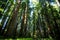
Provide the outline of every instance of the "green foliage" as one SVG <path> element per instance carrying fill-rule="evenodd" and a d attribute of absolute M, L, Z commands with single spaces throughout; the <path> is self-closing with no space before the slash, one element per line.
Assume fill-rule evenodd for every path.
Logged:
<path fill-rule="evenodd" d="M 22 9 L 25 9 L 26 7 L 26 3 L 24 2 L 23 1 L 21 5 Z"/>
<path fill-rule="evenodd" d="M 44 38 L 44 40 L 52 40 L 53 39 L 53 36 L 55 38 L 56 35 L 56 39 L 59 32 L 60 32 L 60 9 L 56 9 L 56 8 L 54 8 L 53 6 L 49 4 L 49 2 L 45 2 L 42 5 L 41 2 L 38 2 L 37 4 L 34 4 L 36 6 L 32 8 L 30 8 L 30 6 L 29 6 L 29 0 L 23 0 L 21 1 L 21 4 L 18 5 L 17 3 L 14 4 L 14 0 L 0 0 L 0 20 L 2 18 L 3 15 L 2 24 L 0 24 L 0 25 L 2 25 L 2 27 L 0 29 L 2 29 L 2 28 L 5 22 L 6 22 L 7 17 L 9 17 L 9 18 L 6 24 L 6 25 L 4 30 L 0 30 L 2 35 L 6 35 L 7 36 L 6 34 L 7 34 L 7 31 L 9 33 L 8 30 L 5 32 L 5 29 L 8 29 L 8 28 L 11 29 L 14 28 L 14 29 L 11 34 L 14 36 L 18 36 L 21 37 L 20 33 L 21 33 L 21 30 L 23 31 L 22 34 L 23 36 L 22 37 L 31 37 L 32 36 L 34 38 L 35 37 L 35 38 L 40 40 L 40 38 L 43 39 L 43 37 L 50 37 L 50 38 Z M 15 9 L 16 7 L 18 8 L 17 5 L 19 6 L 20 5 L 19 10 L 18 9 Z M 10 25 L 11 24 L 13 23 L 13 24 L 16 23 L 14 26 Z M 12 18 L 15 19 L 16 16 L 16 20 L 12 20 Z M 26 39 L 26 40 L 30 40 L 29 38 Z M 13 21 L 18 21 L 13 23 Z M 22 40 L 21 38 L 19 38 L 17 40 L 19 39 Z M 26 32 L 26 36 L 24 36 Z M 16 13 L 19 15 L 16 15 Z M 12 21 L 12 23 L 9 22 Z M 23 40 L 26 38 L 23 38 Z M 15 32 L 14 34 L 13 31 Z M 15 15 L 14 17 L 13 15 Z M 7 1 L 9 1 L 7 2 Z M 15 25 L 17 25 L 15 26 Z M 20 30 L 20 29 L 22 29 Z M 17 33 L 15 34 L 15 33 Z M 18 11 L 17 11 L 18 10 Z M 33 11 L 33 12 L 32 11 Z M 31 12 L 32 12 L 32 13 Z M 15 14 L 14 13 L 15 13 Z M 26 22 L 26 23 L 25 23 Z M 25 23 L 25 24 L 24 24 Z M 9 24 L 9 25 L 8 24 Z M 8 25 L 8 26 L 7 26 Z M 12 27 L 11 27 L 12 26 Z M 11 27 L 11 28 L 10 27 Z M 15 28 L 16 27 L 16 28 Z M 10 31 L 11 31 L 11 30 Z M 58 32 L 58 33 L 57 32 Z M 41 37 L 42 37 L 42 38 Z"/>
<path fill-rule="evenodd" d="M 5 2 L 7 2 L 7 0 L 0 0 L 0 1 Z"/>

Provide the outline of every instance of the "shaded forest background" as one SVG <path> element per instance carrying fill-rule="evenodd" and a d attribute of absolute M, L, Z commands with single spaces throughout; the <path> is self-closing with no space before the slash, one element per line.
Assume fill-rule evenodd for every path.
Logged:
<path fill-rule="evenodd" d="M 28 38 L 33 38 L 37 40 L 37 39 L 44 38 L 51 38 L 55 40 L 59 40 L 60 38 L 60 1 L 58 0 L 0 0 L 0 36 L 3 37 L 8 37 L 6 38 L 11 37 L 15 37 L 13 38 L 17 37 L 21 37 L 25 38 L 23 37 L 27 38 L 30 37 Z"/>

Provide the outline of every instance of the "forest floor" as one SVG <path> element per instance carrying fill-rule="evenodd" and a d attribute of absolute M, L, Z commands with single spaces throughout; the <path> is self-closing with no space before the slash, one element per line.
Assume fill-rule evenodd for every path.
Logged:
<path fill-rule="evenodd" d="M 0 39 L 1 40 L 32 40 L 34 39 L 32 38 L 19 38 L 21 37 L 15 38 L 9 38 L 11 37 L 6 38 L 1 36 Z M 50 38 L 35 38 L 34 40 L 53 40 L 52 37 L 48 37 Z"/>
<path fill-rule="evenodd" d="M 10 38 L 8 39 L 0 39 L 1 40 L 34 40 L 31 38 L 20 38 L 14 39 Z M 49 38 L 43 38 L 45 39 L 42 38 L 40 39 L 36 39 L 39 40 L 53 40 Z"/>

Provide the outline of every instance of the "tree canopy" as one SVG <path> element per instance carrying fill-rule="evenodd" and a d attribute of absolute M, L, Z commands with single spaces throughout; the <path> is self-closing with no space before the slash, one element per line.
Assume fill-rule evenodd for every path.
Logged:
<path fill-rule="evenodd" d="M 3 39 L 4 37 L 9 38 L 19 38 L 17 37 L 22 38 L 33 38 L 33 40 L 40 40 L 41 38 L 41 40 L 45 38 L 46 39 L 47 38 L 51 40 L 59 40 L 60 38 L 59 39 L 60 35 L 60 8 L 59 4 L 60 6 L 60 1 L 58 0 L 0 0 L 0 35 Z"/>

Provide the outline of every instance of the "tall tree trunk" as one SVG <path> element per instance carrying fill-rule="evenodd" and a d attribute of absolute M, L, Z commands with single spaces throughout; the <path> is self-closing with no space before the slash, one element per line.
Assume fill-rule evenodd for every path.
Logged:
<path fill-rule="evenodd" d="M 27 2 L 26 5 L 23 16 L 21 25 L 20 34 L 21 37 L 26 37 L 27 25 Z"/>
<path fill-rule="evenodd" d="M 42 37 L 41 31 L 42 27 L 40 15 L 40 13 L 38 13 L 38 17 L 37 24 L 37 28 L 36 28 L 38 32 L 37 34 L 38 38 Z"/>
<path fill-rule="evenodd" d="M 12 17 L 8 25 L 7 34 L 5 35 L 12 37 L 14 36 L 14 33 L 16 28 L 17 22 L 18 13 L 20 6 L 20 2 L 22 1 L 18 0 L 17 0 L 18 2 L 16 7 L 13 12 Z"/>

